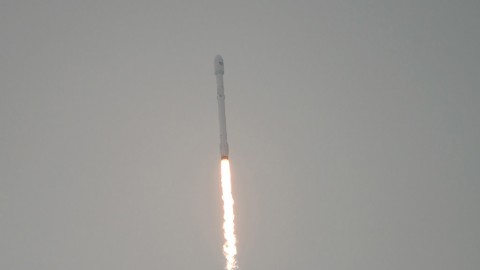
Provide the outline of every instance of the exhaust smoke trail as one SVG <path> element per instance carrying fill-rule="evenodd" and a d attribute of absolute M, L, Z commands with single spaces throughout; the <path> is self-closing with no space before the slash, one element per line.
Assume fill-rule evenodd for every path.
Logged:
<path fill-rule="evenodd" d="M 237 269 L 236 261 L 235 257 L 237 253 L 236 246 L 236 239 L 234 231 L 234 210 L 233 208 L 234 202 L 232 194 L 231 180 L 230 165 L 228 159 L 221 159 L 221 177 L 222 195 L 222 199 L 224 203 L 223 207 L 224 211 L 224 222 L 223 226 L 224 232 L 225 242 L 223 246 L 223 252 L 225 256 L 226 260 L 226 269 L 229 270 Z"/>

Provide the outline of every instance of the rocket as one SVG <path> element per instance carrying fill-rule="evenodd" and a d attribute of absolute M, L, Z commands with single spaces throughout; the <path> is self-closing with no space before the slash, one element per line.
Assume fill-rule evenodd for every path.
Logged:
<path fill-rule="evenodd" d="M 224 71 L 224 63 L 223 59 L 220 55 L 216 55 L 214 62 L 215 73 L 217 84 L 217 93 L 218 107 L 219 119 L 220 141 L 220 153 L 221 159 L 228 159 L 229 147 L 228 148 L 227 137 L 226 123 L 225 104 L 225 100 L 223 79 Z"/>

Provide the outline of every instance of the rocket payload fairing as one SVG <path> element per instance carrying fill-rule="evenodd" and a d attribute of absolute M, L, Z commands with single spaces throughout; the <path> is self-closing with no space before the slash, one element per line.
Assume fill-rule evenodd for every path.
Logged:
<path fill-rule="evenodd" d="M 225 105 L 225 100 L 223 79 L 224 71 L 224 63 L 223 59 L 220 55 L 216 55 L 214 62 L 215 72 L 217 84 L 217 91 L 218 109 L 219 117 L 220 139 L 220 153 L 221 159 L 228 159 L 228 155 L 229 151 L 227 140 L 226 122 Z"/>

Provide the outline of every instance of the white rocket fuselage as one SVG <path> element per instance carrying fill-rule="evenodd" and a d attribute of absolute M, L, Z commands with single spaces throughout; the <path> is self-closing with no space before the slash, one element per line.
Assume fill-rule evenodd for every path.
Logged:
<path fill-rule="evenodd" d="M 224 65 L 223 58 L 219 55 L 217 55 L 214 62 L 216 79 L 217 83 L 217 91 L 218 109 L 219 117 L 220 139 L 220 151 L 221 159 L 228 159 L 229 150 L 227 140 L 226 120 L 225 107 L 225 100 L 223 79 L 224 71 Z"/>

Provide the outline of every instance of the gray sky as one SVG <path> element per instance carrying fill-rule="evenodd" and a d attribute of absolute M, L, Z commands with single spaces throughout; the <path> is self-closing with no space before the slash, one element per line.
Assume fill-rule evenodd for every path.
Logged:
<path fill-rule="evenodd" d="M 480 1 L 249 1 L 0 1 L 0 269 L 37 270 L 223 269 L 224 265 L 219 164 L 217 106 L 213 58 L 219 52 L 225 59 L 225 84 L 227 119 L 234 186 L 239 266 L 244 270 L 287 269 L 381 269 L 480 269 Z"/>

